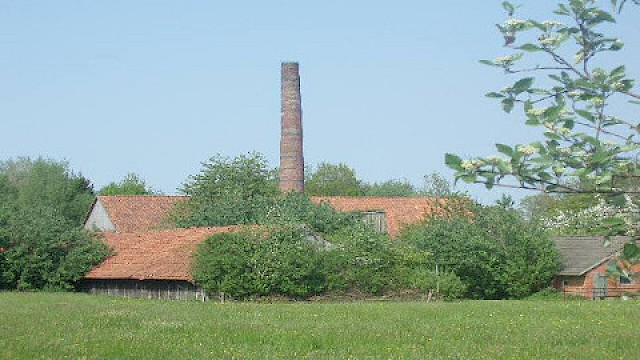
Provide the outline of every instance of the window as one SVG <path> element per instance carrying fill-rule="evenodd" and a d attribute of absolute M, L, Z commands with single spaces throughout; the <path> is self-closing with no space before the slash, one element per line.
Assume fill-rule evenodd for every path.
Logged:
<path fill-rule="evenodd" d="M 619 279 L 619 284 L 622 285 L 632 285 L 633 283 L 633 279 L 624 276 L 620 276 Z"/>
<path fill-rule="evenodd" d="M 375 230 L 382 233 L 386 233 L 387 231 L 386 215 L 384 211 L 367 211 L 362 213 L 362 217 L 365 223 L 373 226 Z"/>

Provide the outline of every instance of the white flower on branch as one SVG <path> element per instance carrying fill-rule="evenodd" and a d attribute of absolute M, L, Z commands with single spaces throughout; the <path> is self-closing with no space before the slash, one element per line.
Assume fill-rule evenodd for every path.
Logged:
<path fill-rule="evenodd" d="M 530 145 L 520 145 L 518 146 L 517 147 L 517 151 L 525 155 L 531 155 L 539 151 L 538 150 L 538 149 Z"/>

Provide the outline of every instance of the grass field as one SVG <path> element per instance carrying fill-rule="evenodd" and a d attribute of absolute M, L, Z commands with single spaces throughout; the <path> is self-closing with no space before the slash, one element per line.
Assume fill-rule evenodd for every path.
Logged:
<path fill-rule="evenodd" d="M 278 359 L 310 358 L 319 359 L 424 359 L 428 358 L 491 359 L 640 359 L 640 301 L 566 301 L 468 301 L 455 303 L 383 302 L 339 303 L 284 303 L 280 304 L 195 302 L 140 300 L 93 296 L 81 294 L 0 293 L 0 359 L 19 359 L 65 358 L 74 359 Z"/>

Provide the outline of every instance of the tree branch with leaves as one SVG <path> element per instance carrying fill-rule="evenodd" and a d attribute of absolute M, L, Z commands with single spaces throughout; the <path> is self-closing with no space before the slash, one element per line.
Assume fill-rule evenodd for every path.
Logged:
<path fill-rule="evenodd" d="M 620 51 L 625 44 L 617 37 L 606 35 L 601 29 L 614 22 L 627 1 L 612 1 L 610 11 L 604 9 L 594 0 L 569 0 L 560 2 L 554 11 L 555 19 L 541 21 L 517 18 L 518 7 L 506 1 L 502 4 L 507 13 L 507 21 L 497 26 L 511 52 L 492 60 L 480 60 L 481 63 L 501 69 L 508 75 L 519 77 L 514 83 L 497 91 L 488 93 L 487 97 L 498 100 L 505 112 L 521 111 L 526 124 L 541 131 L 541 140 L 526 144 L 496 144 L 499 156 L 477 157 L 464 159 L 454 154 L 445 154 L 445 163 L 455 171 L 456 180 L 483 184 L 488 188 L 502 186 L 558 193 L 579 193 L 632 195 L 640 192 L 640 125 L 637 118 L 625 119 L 621 115 L 621 107 L 640 105 L 640 93 L 634 88 L 635 80 L 629 77 L 625 66 L 621 64 L 605 68 L 601 59 L 608 53 Z M 612 228 L 619 229 L 619 219 L 611 219 Z M 627 226 L 626 233 L 637 233 L 635 226 Z"/>

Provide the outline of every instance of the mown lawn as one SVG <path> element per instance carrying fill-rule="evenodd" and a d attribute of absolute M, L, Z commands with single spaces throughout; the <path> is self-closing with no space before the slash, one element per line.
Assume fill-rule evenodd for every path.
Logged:
<path fill-rule="evenodd" d="M 19 293 L 0 293 L 0 359 L 68 358 L 73 359 L 283 359 L 305 358 L 324 359 L 424 359 L 428 358 L 495 359 L 640 359 L 640 301 L 566 301 L 469 301 L 454 303 L 384 302 L 344 303 L 288 303 L 278 304 L 193 302 L 136 300 L 75 294 Z"/>

